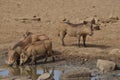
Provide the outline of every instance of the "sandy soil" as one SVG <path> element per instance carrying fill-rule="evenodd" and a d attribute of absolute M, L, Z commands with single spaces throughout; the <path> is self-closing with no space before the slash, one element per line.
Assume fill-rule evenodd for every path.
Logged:
<path fill-rule="evenodd" d="M 24 32 L 28 30 L 36 34 L 45 34 L 49 36 L 52 39 L 53 43 L 53 49 L 61 54 L 59 58 L 64 57 L 66 62 L 57 62 L 50 65 L 64 65 L 64 64 L 76 66 L 80 66 L 86 64 L 87 67 L 95 67 L 96 62 L 98 58 L 111 60 L 116 62 L 119 67 L 120 65 L 120 56 L 115 56 L 107 55 L 114 49 L 120 49 L 119 42 L 120 44 L 120 38 L 119 34 L 120 30 L 120 20 L 115 23 L 109 23 L 104 26 L 101 27 L 101 30 L 97 31 L 94 31 L 94 35 L 87 38 L 87 46 L 89 46 L 85 48 L 82 46 L 79 48 L 76 46 L 77 40 L 77 38 L 72 38 L 68 36 L 66 37 L 65 42 L 68 46 L 63 47 L 61 44 L 60 40 L 56 33 L 57 33 L 57 28 L 59 28 L 60 22 L 65 18 L 69 20 L 74 23 L 78 23 L 88 17 L 98 16 L 96 17 L 99 18 L 103 18 L 107 19 L 111 16 L 116 16 L 120 18 L 120 0 L 53 0 L 4 0 L 0 0 L 0 45 L 1 55 L 5 55 L 3 51 L 5 51 L 16 42 L 20 39 Z M 35 18 L 40 18 L 40 20 L 36 21 L 37 20 L 32 20 Z M 83 63 L 84 59 L 86 59 L 85 63 Z M 27 20 L 21 20 L 23 19 L 29 19 Z M 71 45 L 71 44 L 75 44 L 75 45 Z"/>

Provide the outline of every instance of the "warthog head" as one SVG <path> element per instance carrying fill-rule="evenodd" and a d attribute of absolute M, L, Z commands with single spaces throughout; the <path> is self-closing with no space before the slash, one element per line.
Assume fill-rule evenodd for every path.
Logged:
<path fill-rule="evenodd" d="M 20 54 L 20 65 L 22 65 L 26 62 L 28 58 L 25 51 L 21 51 L 23 52 Z"/>
<path fill-rule="evenodd" d="M 93 27 L 93 24 L 90 22 L 85 21 L 83 22 L 86 26 L 86 28 L 84 28 L 85 32 L 89 35 L 92 36 L 93 34 L 93 29 L 94 31 Z"/>
<path fill-rule="evenodd" d="M 32 34 L 32 32 L 26 31 L 23 35 L 24 39 L 25 38 Z"/>
<path fill-rule="evenodd" d="M 11 66 L 12 65 L 16 63 L 19 64 L 19 59 L 20 57 L 18 53 L 14 50 L 9 50 L 8 53 L 8 61 L 6 61 L 7 64 Z"/>

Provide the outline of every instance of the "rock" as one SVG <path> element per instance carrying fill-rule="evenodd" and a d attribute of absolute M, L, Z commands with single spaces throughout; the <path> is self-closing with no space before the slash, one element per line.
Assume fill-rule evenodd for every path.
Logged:
<path fill-rule="evenodd" d="M 37 80 L 50 80 L 49 78 L 50 78 L 51 75 L 50 75 L 50 73 L 45 73 L 40 75 Z M 52 80 L 52 79 L 51 80 Z"/>
<path fill-rule="evenodd" d="M 106 72 L 114 70 L 116 65 L 115 63 L 111 61 L 98 59 L 97 64 L 97 68 L 99 68 L 102 72 Z"/>
<path fill-rule="evenodd" d="M 120 49 L 112 49 L 109 54 L 110 55 L 120 56 Z"/>
<path fill-rule="evenodd" d="M 80 77 L 82 79 L 83 78 L 87 78 L 83 80 L 89 80 L 89 79 L 91 75 L 90 70 L 87 68 L 81 68 L 78 70 L 73 70 L 75 71 L 71 70 L 73 71 L 69 71 L 65 73 L 64 72 L 61 76 L 61 79 L 66 79 L 68 80 L 72 78 L 78 79 L 77 78 L 79 79 Z"/>

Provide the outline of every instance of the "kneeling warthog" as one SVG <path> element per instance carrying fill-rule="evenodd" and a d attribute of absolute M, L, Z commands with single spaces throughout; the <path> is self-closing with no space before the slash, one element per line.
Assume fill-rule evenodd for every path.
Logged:
<path fill-rule="evenodd" d="M 65 45 L 64 40 L 64 39 L 66 35 L 73 36 L 77 36 L 78 38 L 78 46 L 80 46 L 80 39 L 82 36 L 83 40 L 83 44 L 85 48 L 86 44 L 85 45 L 87 35 L 88 35 L 92 36 L 93 34 L 93 26 L 91 22 L 86 22 L 79 24 L 75 24 L 64 22 L 62 22 L 62 25 L 58 28 L 60 28 L 59 31 L 58 36 L 60 36 L 62 43 L 63 47 Z"/>
<path fill-rule="evenodd" d="M 52 41 L 50 40 L 45 40 L 43 41 L 35 42 L 34 44 L 30 44 L 28 47 L 24 52 L 23 50 L 20 56 L 20 65 L 24 64 L 28 59 L 28 58 L 32 57 L 31 64 L 35 64 L 36 62 L 36 58 L 37 54 L 39 56 L 45 56 L 46 57 L 45 60 L 46 63 L 48 55 L 51 55 L 53 59 L 53 62 L 55 60 L 53 54 L 52 45 Z"/>

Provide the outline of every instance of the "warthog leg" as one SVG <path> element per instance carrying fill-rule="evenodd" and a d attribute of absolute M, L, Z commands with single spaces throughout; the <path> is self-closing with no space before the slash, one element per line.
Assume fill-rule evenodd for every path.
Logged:
<path fill-rule="evenodd" d="M 54 62 L 55 60 L 55 58 L 53 53 L 55 52 L 53 51 L 52 50 L 51 55 Z"/>
<path fill-rule="evenodd" d="M 83 38 L 83 46 L 86 47 L 86 42 L 85 44 L 86 40 L 86 36 L 88 35 L 84 35 L 82 36 Z"/>
<path fill-rule="evenodd" d="M 54 54 L 53 55 L 54 51 L 47 51 L 46 58 L 45 57 L 45 62 L 47 62 L 48 55 L 50 54 L 50 56 L 52 56 L 53 61 L 55 61 Z"/>
<path fill-rule="evenodd" d="M 34 54 L 32 57 L 32 61 L 29 63 L 34 65 L 35 64 L 36 64 L 35 56 L 36 57 Z"/>
<path fill-rule="evenodd" d="M 48 55 L 46 53 L 45 57 L 45 61 L 43 62 L 47 62 Z"/>
<path fill-rule="evenodd" d="M 60 34 L 62 35 L 60 35 L 61 37 L 62 45 L 65 46 L 64 39 L 67 33 L 66 31 L 62 31 Z"/>
<path fill-rule="evenodd" d="M 19 65 L 20 65 L 20 57 L 18 57 L 17 61 L 16 59 L 16 64 Z"/>
<path fill-rule="evenodd" d="M 78 47 L 80 47 L 80 41 L 81 35 L 76 36 L 78 37 Z"/>
<path fill-rule="evenodd" d="M 46 49 L 45 56 L 45 61 L 43 62 L 47 62 L 48 55 L 48 51 Z"/>

